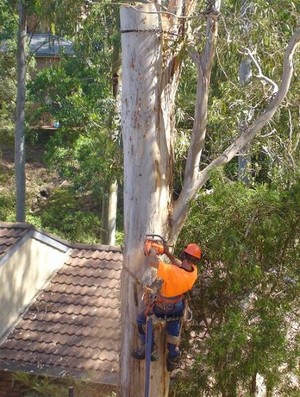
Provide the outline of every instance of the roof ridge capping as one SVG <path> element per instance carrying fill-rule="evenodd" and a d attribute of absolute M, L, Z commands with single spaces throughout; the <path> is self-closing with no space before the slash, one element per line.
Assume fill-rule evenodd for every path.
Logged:
<path fill-rule="evenodd" d="M 31 229 L 35 229 L 35 227 L 31 224 L 24 222 L 8 222 L 0 221 L 0 228 L 14 228 Z"/>
<path fill-rule="evenodd" d="M 123 250 L 121 246 L 108 245 L 98 244 L 94 244 L 76 243 L 69 243 L 71 248 L 76 249 L 86 249 L 97 250 L 115 252 L 122 252 Z"/>
<path fill-rule="evenodd" d="M 94 244 L 71 242 L 63 239 L 51 233 L 45 231 L 36 227 L 29 223 L 23 222 L 0 222 L 0 228 L 11 228 L 11 229 L 15 228 L 28 229 L 28 231 L 31 231 L 33 237 L 42 240 L 41 235 L 43 235 L 47 238 L 51 239 L 64 246 L 71 249 L 85 249 L 106 251 L 115 252 L 122 252 L 122 246 L 107 245 L 99 244 Z"/>

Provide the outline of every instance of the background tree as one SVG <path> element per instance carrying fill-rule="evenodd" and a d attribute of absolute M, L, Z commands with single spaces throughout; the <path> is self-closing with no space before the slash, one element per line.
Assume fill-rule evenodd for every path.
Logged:
<path fill-rule="evenodd" d="M 110 196 L 116 188 L 115 180 L 120 181 L 121 177 L 121 155 L 119 131 L 118 98 L 118 88 L 114 89 L 117 84 L 119 61 L 119 47 L 118 16 L 115 12 L 117 8 L 105 7 L 100 4 L 95 4 L 89 9 L 78 33 L 73 37 L 74 45 L 74 54 L 71 58 L 67 57 L 58 64 L 41 71 L 30 85 L 31 99 L 37 106 L 30 123 L 35 124 L 39 122 L 43 114 L 49 114 L 53 119 L 59 121 L 59 127 L 49 141 L 47 145 L 47 159 L 50 166 L 59 171 L 62 178 L 72 183 L 75 192 L 90 193 L 97 201 L 101 201 L 102 214 L 97 214 L 102 221 L 102 243 L 114 244 L 114 240 L 109 238 L 115 234 L 114 220 L 116 213 L 116 204 L 114 208 L 112 227 L 107 220 L 109 213 L 109 203 L 115 202 L 116 191 L 111 201 Z"/>
<path fill-rule="evenodd" d="M 25 125 L 25 105 L 26 83 L 25 79 L 26 77 L 26 36 L 27 32 L 26 17 L 26 9 L 23 0 L 18 0 L 18 13 L 19 19 L 17 61 L 17 88 L 16 111 L 15 138 L 15 162 L 16 184 L 16 218 L 17 222 L 25 222 L 25 192 L 26 188 L 25 171 L 25 135 L 24 131 Z"/>
<path fill-rule="evenodd" d="M 231 140 L 240 133 L 239 128 L 241 121 L 247 118 L 257 116 L 269 102 L 273 94 L 274 85 L 281 80 L 282 69 L 277 66 L 282 63 L 284 54 L 282 50 L 292 35 L 297 23 L 297 15 L 300 6 L 295 2 L 280 1 L 273 4 L 269 7 L 267 2 L 254 2 L 249 0 L 244 2 L 227 1 L 223 8 L 219 23 L 217 54 L 213 68 L 210 88 L 211 92 L 209 100 L 209 119 L 204 150 L 201 160 L 202 169 L 219 153 L 224 150 Z M 297 135 L 293 126 L 298 107 L 296 103 L 299 91 L 297 79 L 293 79 L 293 83 L 285 101 L 271 121 L 265 125 L 263 133 L 257 135 L 255 141 L 250 146 L 251 161 L 248 165 L 250 179 L 269 181 L 276 175 L 289 175 L 283 171 L 288 168 L 292 169 L 297 157 Z M 193 104 L 190 100 L 191 93 L 195 93 L 196 81 L 196 76 L 190 61 L 184 58 L 184 66 L 177 99 L 177 129 L 180 133 L 179 140 L 181 136 L 185 136 L 185 142 L 188 143 L 193 119 Z M 252 76 L 244 86 L 240 86 L 239 77 L 240 65 L 244 59 L 249 59 Z M 226 167 L 228 174 L 234 179 L 237 175 L 238 156 Z M 283 143 L 292 147 L 293 159 L 289 159 L 288 151 L 284 149 Z M 185 164 L 178 155 L 176 159 L 176 164 Z M 297 70 L 299 59 L 295 56 L 293 62 Z M 249 35 L 245 30 L 245 24 L 250 28 Z M 180 154 L 185 154 L 182 144 Z M 242 13 L 241 4 L 247 9 Z M 253 59 L 249 56 L 249 52 L 253 55 Z"/>
<path fill-rule="evenodd" d="M 17 88 L 16 109 L 15 132 L 15 163 L 16 185 L 16 220 L 21 222 L 25 221 L 26 182 L 25 169 L 25 109 L 26 87 L 26 67 L 27 61 L 26 52 L 27 30 L 27 14 L 43 16 L 43 9 L 40 2 L 33 1 L 18 0 L 3 4 L 1 8 L 4 13 L 13 12 L 17 7 L 18 19 L 17 54 L 17 60 L 16 64 L 17 74 Z M 49 1 L 44 4 L 44 6 L 50 6 L 51 11 L 47 17 L 50 17 L 54 15 L 58 16 L 57 11 L 57 7 L 52 7 L 53 4 Z M 76 16 L 81 16 L 81 11 L 78 7 L 74 7 L 73 12 L 75 8 Z M 63 16 L 70 15 L 70 7 Z M 72 2 L 76 5 L 81 5 L 76 1 Z M 74 29 L 75 24 L 72 25 Z"/>
<path fill-rule="evenodd" d="M 297 15 L 300 6 L 295 2 L 280 1 L 270 7 L 268 2 L 258 2 L 246 1 L 246 13 L 241 14 L 240 2 L 237 8 L 236 2 L 227 2 L 221 11 L 227 23 L 222 23 L 221 17 L 216 64 L 213 69 L 210 105 L 210 122 L 208 126 L 207 142 L 211 154 L 218 153 L 228 145 L 229 141 L 239 133 L 238 128 L 240 121 L 244 119 L 255 118 L 259 115 L 274 96 L 274 89 L 281 79 L 282 69 L 277 66 L 283 62 L 283 49 L 293 33 L 295 28 L 298 24 Z M 262 133 L 257 134 L 255 140 L 248 149 L 251 158 L 248 178 L 263 181 L 269 180 L 280 175 L 287 177 L 289 173 L 283 171 L 288 168 L 292 171 L 292 163 L 296 161 L 289 158 L 288 151 L 283 148 L 283 141 L 288 148 L 291 144 L 293 155 L 297 157 L 297 140 L 295 132 L 290 134 L 290 122 L 296 115 L 298 106 L 296 104 L 299 89 L 297 79 L 293 79 L 293 83 L 282 105 L 271 121 L 266 124 Z M 237 78 L 240 64 L 243 59 L 249 59 L 251 68 L 252 76 L 246 85 L 241 87 Z M 232 177 L 237 176 L 237 157 L 226 167 Z M 293 61 L 296 68 L 299 64 L 299 60 L 296 56 Z M 244 27 L 245 22 L 250 29 L 247 34 Z M 207 162 L 214 157 L 210 155 Z"/>

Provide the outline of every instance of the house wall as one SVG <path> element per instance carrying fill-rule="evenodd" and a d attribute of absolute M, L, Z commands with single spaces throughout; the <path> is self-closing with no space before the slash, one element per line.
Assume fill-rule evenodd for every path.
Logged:
<path fill-rule="evenodd" d="M 23 397 L 28 389 L 23 385 L 13 380 L 12 377 L 11 373 L 2 371 L 0 371 L 0 397 Z"/>
<path fill-rule="evenodd" d="M 47 67 L 51 67 L 54 64 L 58 63 L 60 60 L 60 58 L 58 57 L 40 57 L 36 56 L 35 58 L 36 62 L 36 67 L 38 72 L 39 71 Z"/>
<path fill-rule="evenodd" d="M 43 286 L 53 273 L 63 265 L 66 257 L 67 248 L 63 245 L 40 234 L 36 233 L 28 239 L 10 256 L 0 263 L 0 314 L 0 337 L 5 334 L 8 328 L 16 321 L 19 316 L 25 309 L 36 294 Z"/>
<path fill-rule="evenodd" d="M 0 397 L 26 397 L 30 395 L 32 396 L 33 389 L 31 385 L 33 385 L 38 382 L 34 375 L 28 375 L 24 373 L 18 373 L 20 374 L 24 374 L 24 382 L 19 381 L 21 380 L 16 380 L 13 372 L 0 371 Z M 66 385 L 61 387 L 64 392 L 65 397 L 68 391 L 68 386 Z M 53 378 L 53 384 L 57 386 L 61 380 Z M 98 397 L 97 395 L 93 396 L 87 395 L 84 397 Z M 35 390 L 34 395 L 37 395 Z M 39 378 L 40 380 L 43 378 Z"/>
<path fill-rule="evenodd" d="M 68 395 L 69 385 L 73 385 L 73 393 L 74 397 L 110 397 L 116 392 L 116 388 L 111 386 L 99 385 L 87 382 L 81 382 L 77 380 L 73 380 L 69 379 L 68 380 L 53 378 L 53 384 L 59 387 L 59 384 L 64 393 L 64 395 Z M 26 376 L 24 377 L 25 381 L 28 386 L 26 386 L 19 381 L 14 380 L 14 375 L 10 372 L 0 371 L 0 397 L 25 397 L 30 394 L 31 389 L 29 385 L 30 383 L 34 384 L 38 382 L 34 375 Z M 41 380 L 43 378 L 38 378 Z"/>

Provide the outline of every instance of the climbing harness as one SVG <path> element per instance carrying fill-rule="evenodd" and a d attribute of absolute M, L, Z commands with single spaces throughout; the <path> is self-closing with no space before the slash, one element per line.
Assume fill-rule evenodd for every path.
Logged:
<path fill-rule="evenodd" d="M 172 310 L 175 304 L 179 302 L 184 299 L 184 298 L 183 294 L 177 296 L 168 298 L 160 295 L 156 295 L 155 300 L 155 305 L 162 310 L 167 312 Z"/>

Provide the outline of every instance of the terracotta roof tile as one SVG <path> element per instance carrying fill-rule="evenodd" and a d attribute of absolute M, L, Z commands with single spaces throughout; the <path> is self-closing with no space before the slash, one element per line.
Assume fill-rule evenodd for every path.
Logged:
<path fill-rule="evenodd" d="M 106 373 L 115 374 L 113 378 L 115 383 L 118 370 L 118 360 L 120 337 L 120 282 L 122 262 L 122 255 L 119 249 L 110 247 L 85 246 L 81 249 L 77 247 L 73 249 L 62 267 L 53 277 L 32 303 L 19 322 L 0 345 L 0 367 L 13 361 L 15 366 L 32 368 L 33 364 L 36 368 L 59 367 L 70 373 L 74 373 L 79 370 L 86 373 L 92 371 L 102 375 Z M 26 229 L 7 230 L 0 225 L 0 246 L 9 247 L 26 232 Z"/>
<path fill-rule="evenodd" d="M 3 227 L 0 227 L 0 259 L 5 254 L 7 253 L 10 248 L 17 244 L 21 239 L 28 231 L 28 229 L 23 227 L 23 228 L 17 227 L 19 226 L 13 227 L 6 227 L 4 223 L 3 225 L 2 223 Z"/>

